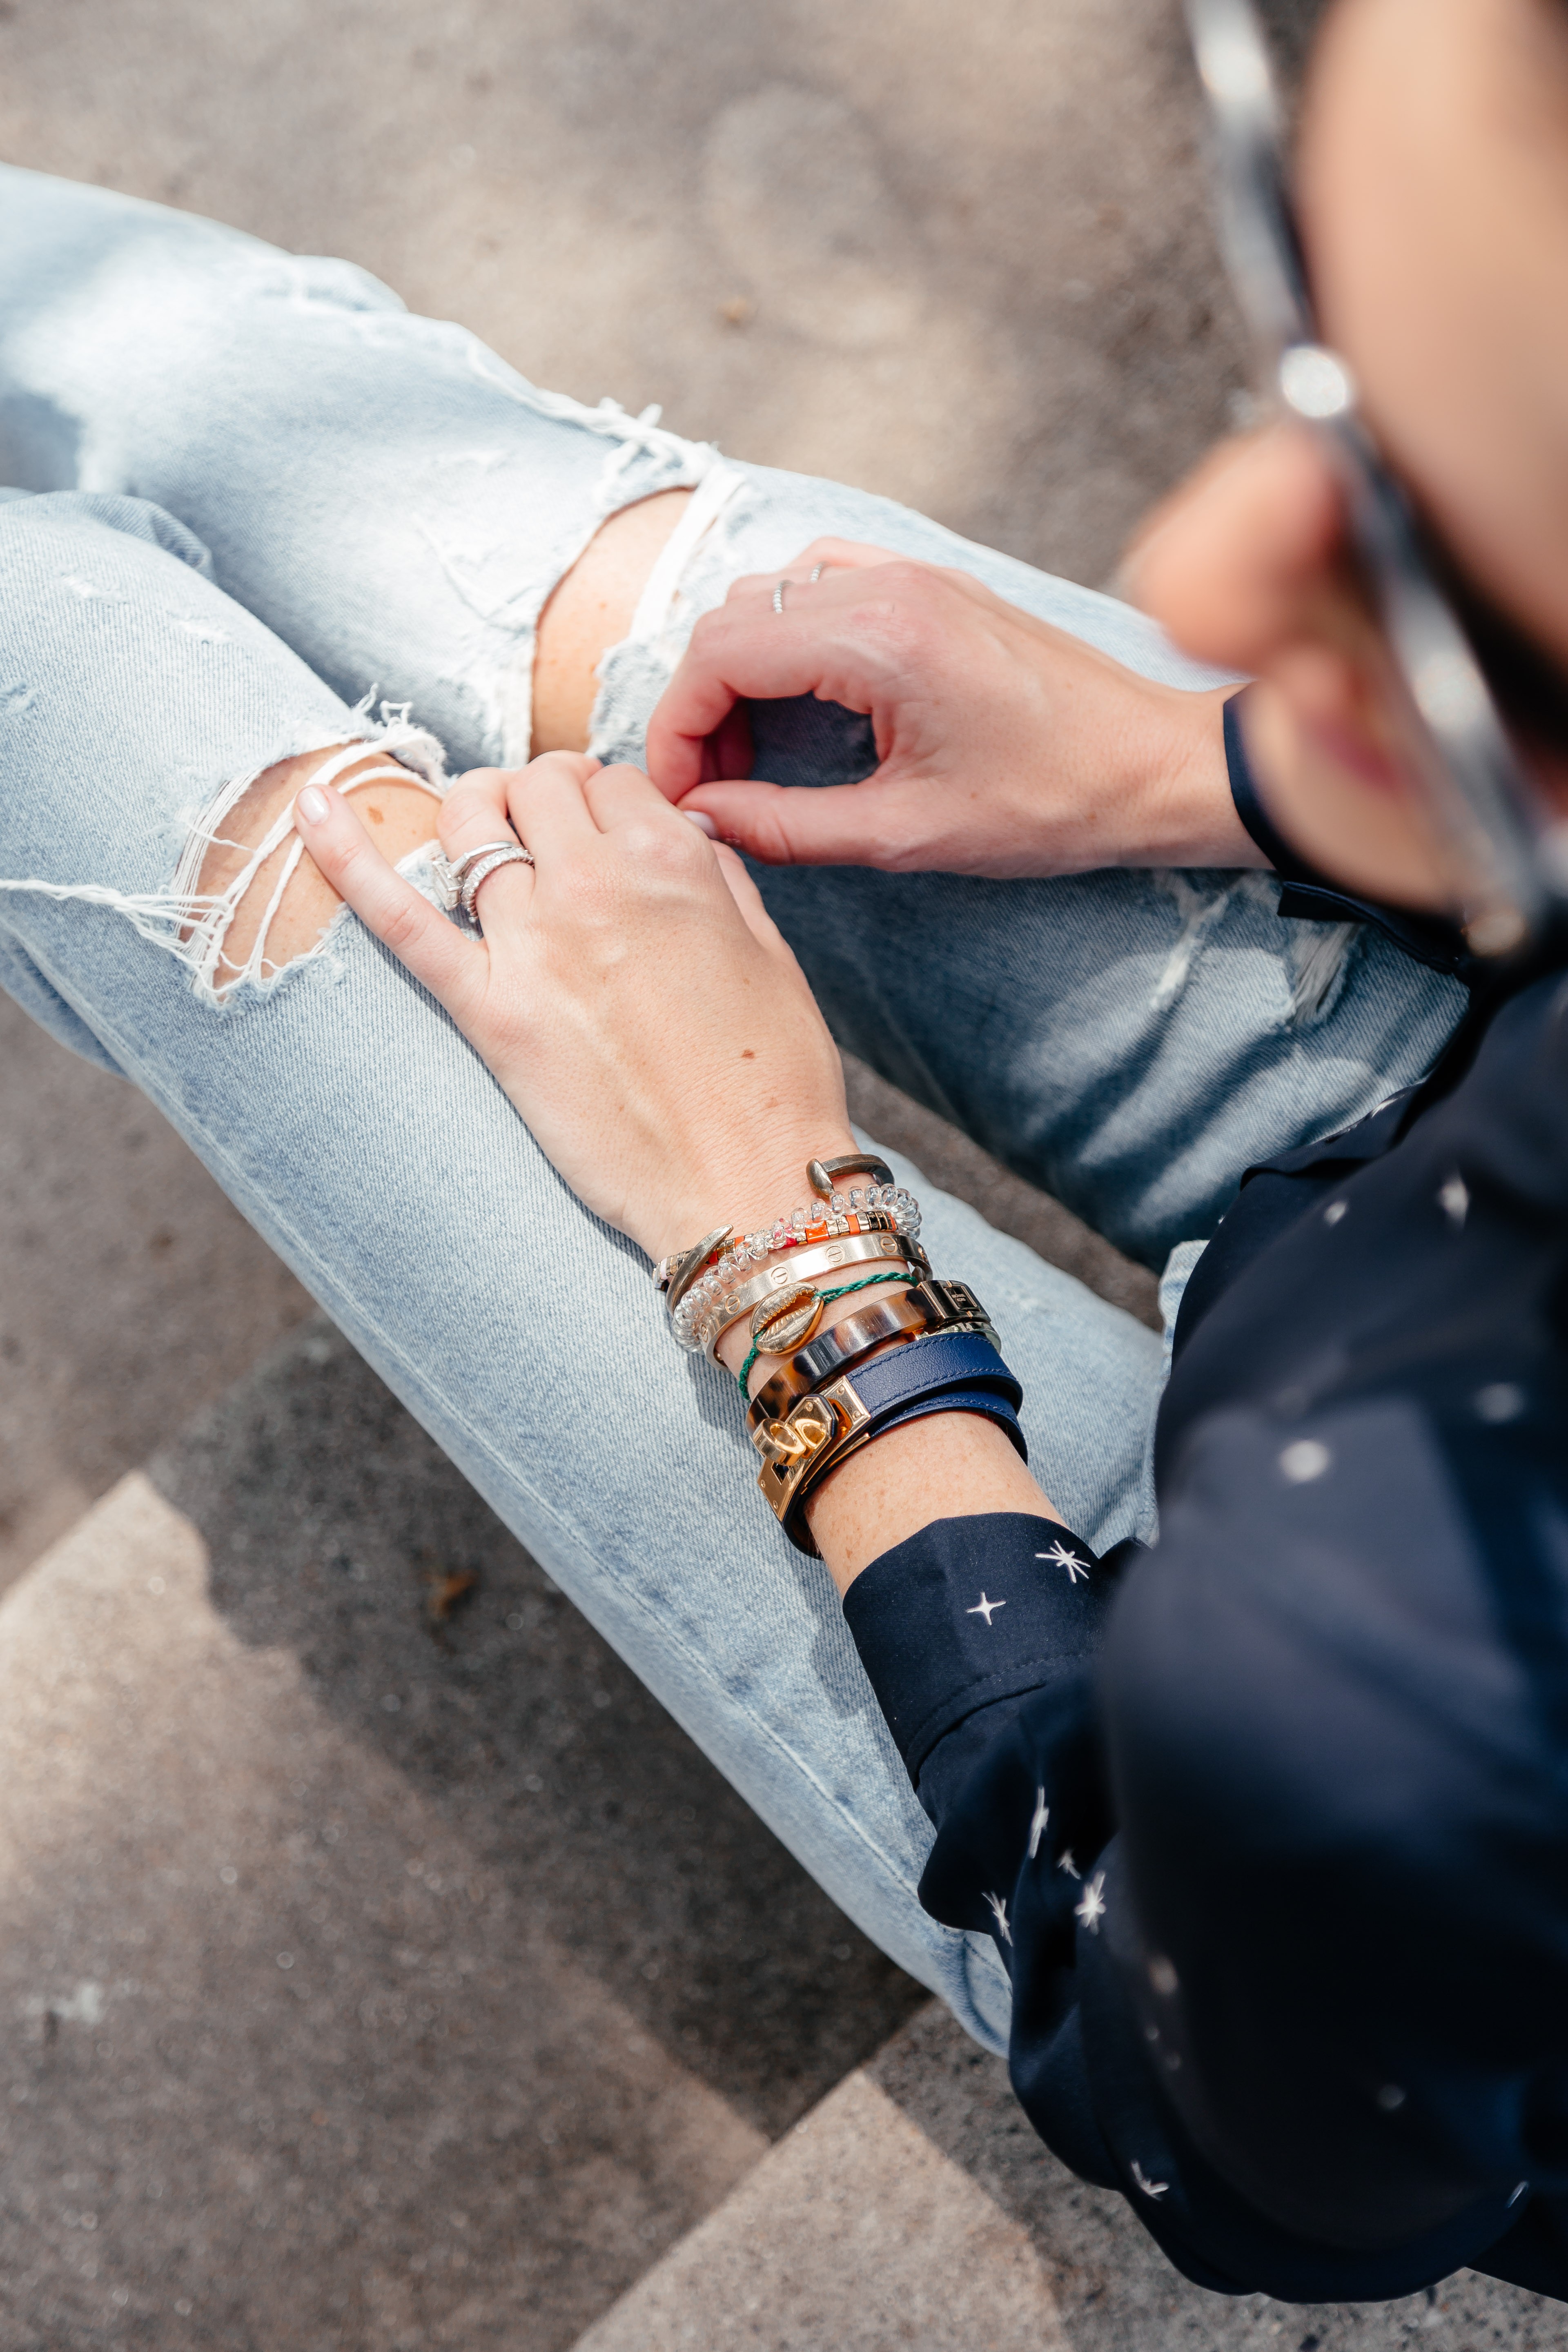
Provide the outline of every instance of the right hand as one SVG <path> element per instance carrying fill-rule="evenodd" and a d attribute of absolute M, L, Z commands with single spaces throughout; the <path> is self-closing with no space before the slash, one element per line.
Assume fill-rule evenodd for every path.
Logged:
<path fill-rule="evenodd" d="M 861 864 L 895 871 L 931 869 L 1001 877 L 1062 874 L 1116 865 L 1258 865 L 1258 854 L 1237 819 L 1228 789 L 1220 714 L 1228 691 L 1190 693 L 1144 679 L 1100 651 L 1013 606 L 963 572 L 907 560 L 873 547 L 825 538 L 807 547 L 790 567 L 783 614 L 773 609 L 778 574 L 737 579 L 723 606 L 703 616 L 647 730 L 647 769 L 662 793 L 685 810 L 702 810 L 743 853 L 768 864 Z M 811 694 L 872 717 L 879 764 L 870 778 L 851 786 L 789 789 L 745 778 L 752 753 L 742 702 Z"/>
<path fill-rule="evenodd" d="M 802 971 L 740 861 L 676 814 L 637 771 L 558 751 L 518 771 L 471 771 L 440 806 L 439 838 L 449 859 L 515 833 L 538 863 L 504 865 L 481 885 L 482 938 L 467 937 L 381 856 L 348 799 L 329 788 L 308 788 L 295 803 L 295 822 L 312 858 L 336 891 L 454 1019 L 574 1193 L 657 1259 L 722 1223 L 760 1228 L 802 1199 L 807 1160 L 853 1151 L 840 1058 Z"/>

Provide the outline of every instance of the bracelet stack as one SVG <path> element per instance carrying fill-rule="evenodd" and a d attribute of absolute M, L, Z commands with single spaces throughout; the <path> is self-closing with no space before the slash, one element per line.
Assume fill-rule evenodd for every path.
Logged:
<path fill-rule="evenodd" d="M 750 1435 L 764 1464 L 757 1482 L 793 1545 L 812 1555 L 817 1549 L 805 1517 L 805 1506 L 828 1474 L 878 1434 L 930 1412 L 966 1410 L 996 1421 L 1025 1460 L 1027 1449 L 1016 1417 L 1022 1389 L 1003 1360 L 984 1309 L 965 1284 L 935 1279 L 920 1242 L 920 1205 L 879 1159 L 852 1156 L 808 1164 L 807 1180 L 818 1199 L 752 1234 L 722 1226 L 653 1269 L 679 1344 L 713 1356 L 725 1333 L 749 1316 L 752 1346 L 739 1378 L 742 1397 L 758 1358 L 779 1359 L 746 1405 Z M 852 1292 L 883 1284 L 902 1284 L 902 1296 L 881 1295 L 825 1332 L 819 1328 L 825 1307 Z M 837 1180 L 854 1173 L 872 1180 L 842 1191 Z M 816 1279 L 824 1274 L 846 1276 L 826 1290 Z"/>
<path fill-rule="evenodd" d="M 737 1235 L 731 1228 L 719 1229 L 684 1255 L 662 1261 L 654 1275 L 670 1309 L 673 1335 L 684 1349 L 712 1354 L 722 1331 L 746 1309 L 732 1303 L 745 1288 L 750 1269 L 799 1249 L 811 1252 L 810 1259 L 795 1266 L 774 1264 L 763 1278 L 773 1292 L 808 1274 L 863 1261 L 873 1253 L 846 1245 L 879 1236 L 910 1244 L 910 1263 L 923 1268 L 927 1263 L 917 1246 L 921 1215 L 915 1197 L 895 1184 L 884 1163 L 876 1161 L 865 1171 L 881 1180 L 843 1192 L 832 1188 L 818 1203 L 799 1205 L 768 1228 Z M 766 1293 L 753 1290 L 749 1305 Z"/>

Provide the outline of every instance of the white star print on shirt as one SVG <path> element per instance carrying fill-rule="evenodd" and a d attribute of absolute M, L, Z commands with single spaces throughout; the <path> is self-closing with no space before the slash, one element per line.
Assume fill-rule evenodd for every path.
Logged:
<path fill-rule="evenodd" d="M 993 1614 L 1006 1604 L 1005 1600 L 990 1601 L 983 1590 L 979 1603 L 968 1610 L 965 1613 L 983 1615 L 989 1630 Z"/>
<path fill-rule="evenodd" d="M 1044 1787 L 1037 1789 L 1036 1804 L 1029 1829 L 1028 1857 L 1032 1861 L 1037 1857 L 1042 1835 L 1048 1822 L 1049 1812 Z"/>
<path fill-rule="evenodd" d="M 1037 1559 L 1046 1560 L 1066 1569 L 1069 1578 L 1069 1583 L 1087 1580 L 1089 1573 L 1088 1567 L 1079 1556 L 1058 1540 L 1047 1552 L 1037 1552 L 1035 1556 Z"/>
<path fill-rule="evenodd" d="M 1170 2184 L 1165 2181 L 1154 2181 L 1146 2177 L 1138 2162 L 1133 2160 L 1131 2169 L 1135 2182 L 1141 2190 L 1152 2199 L 1157 2199 L 1167 2193 Z"/>
<path fill-rule="evenodd" d="M 1098 1934 L 1099 1922 L 1106 1909 L 1103 1895 L 1105 1874 L 1100 1871 L 1087 1886 L 1082 1900 L 1075 1908 L 1075 1915 L 1089 1931 Z"/>
<path fill-rule="evenodd" d="M 1010 1927 L 1007 1919 L 1005 1900 L 992 1893 L 987 1892 L 984 1898 L 994 1913 L 998 1932 L 1004 1941 L 1011 1944 L 1013 1940 Z"/>
<path fill-rule="evenodd" d="M 1470 1202 L 1470 1195 L 1462 1177 L 1456 1172 L 1440 1188 L 1437 1197 L 1440 1205 L 1456 1227 L 1463 1227 Z"/>
<path fill-rule="evenodd" d="M 1057 1867 L 1077 1879 L 1082 1876 L 1077 1866 L 1072 1849 L 1068 1847 L 1063 1851 L 1058 1861 Z"/>

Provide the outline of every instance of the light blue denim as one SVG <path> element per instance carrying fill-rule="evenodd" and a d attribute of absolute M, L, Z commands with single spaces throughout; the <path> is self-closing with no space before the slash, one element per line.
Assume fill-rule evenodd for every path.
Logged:
<path fill-rule="evenodd" d="M 602 672 L 595 747 L 632 755 L 691 622 L 739 572 L 772 571 L 826 531 L 963 566 L 1012 600 L 1163 679 L 1206 685 L 1142 616 L 851 488 L 725 461 L 657 425 L 540 394 L 461 329 L 416 319 L 356 268 L 290 257 L 205 221 L 34 174 L 0 170 L 0 480 L 31 495 L 0 501 L 0 982 L 65 1043 L 134 1079 L 504 1519 L 847 1913 L 993 2048 L 1005 2041 L 1008 1988 L 990 1943 L 936 1926 L 914 1895 L 930 1837 L 820 1568 L 790 1550 L 757 1498 L 731 1381 L 671 1348 L 639 1252 L 582 1210 L 447 1018 L 351 918 L 279 980 L 215 999 L 178 958 L 172 878 L 214 798 L 286 755 L 377 731 L 364 698 L 407 706 L 458 767 L 526 756 L 533 630 L 544 599 L 606 514 L 659 488 L 694 485 L 696 523 Z M 847 1045 L 1151 1265 L 1211 1232 L 1247 1163 L 1350 1120 L 1426 1067 L 1458 1015 L 1459 992 L 1363 931 L 1278 920 L 1273 883 L 1257 876 L 1110 872 L 1058 882 L 999 884 L 843 869 L 767 873 L 763 883 Z M 1163 1370 L 1159 1339 L 895 1162 L 923 1200 L 933 1263 L 980 1290 L 1026 1389 L 1025 1420 L 1037 1475 L 1076 1529 L 1099 1548 L 1154 1525 L 1146 1457 Z M 812 781 L 857 771 L 856 727 L 792 704 L 759 715 L 759 771 Z M 395 719 L 389 740 L 428 761 L 431 750 Z"/>

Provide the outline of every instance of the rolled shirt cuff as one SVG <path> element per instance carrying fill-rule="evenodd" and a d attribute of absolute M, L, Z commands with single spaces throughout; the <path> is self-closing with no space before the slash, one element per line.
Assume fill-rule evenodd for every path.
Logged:
<path fill-rule="evenodd" d="M 940 1519 L 872 1561 L 849 1588 L 844 1601 L 846 1622 L 913 1782 L 933 1747 L 968 1716 L 1003 1698 L 1030 1693 L 1080 1667 L 1099 1651 L 1117 1578 L 1082 1539 L 1059 1522 L 1026 1514 L 998 1513 Z"/>

